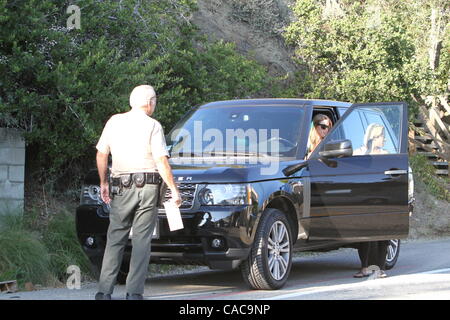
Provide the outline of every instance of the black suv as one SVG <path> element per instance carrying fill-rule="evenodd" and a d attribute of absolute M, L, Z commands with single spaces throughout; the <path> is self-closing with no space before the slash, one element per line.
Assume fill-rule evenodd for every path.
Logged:
<path fill-rule="evenodd" d="M 288 279 L 293 253 L 297 251 L 323 251 L 347 247 L 357 248 L 357 244 L 364 241 L 391 240 L 387 258 L 387 267 L 392 268 L 398 259 L 400 239 L 408 237 L 410 213 L 412 209 L 412 176 L 408 165 L 407 106 L 404 102 L 360 104 L 320 100 L 282 99 L 251 99 L 208 103 L 192 110 L 184 116 L 166 137 L 173 173 L 182 195 L 181 213 L 184 225 L 183 229 L 171 232 L 161 202 L 171 196 L 161 187 L 158 223 L 153 235 L 151 263 L 206 265 L 214 269 L 228 269 L 240 267 L 245 281 L 254 289 L 276 289 L 282 287 Z M 99 179 L 96 169 L 87 174 L 82 190 L 80 206 L 76 210 L 76 228 L 81 245 L 95 267 L 100 268 L 106 240 L 109 208 L 99 198 Z M 318 113 L 326 114 L 333 122 L 332 130 L 305 161 L 312 119 Z M 356 152 L 369 143 L 368 128 L 375 124 L 384 128 L 383 154 L 371 154 Z M 131 244 L 130 240 L 118 280 L 122 282 L 127 274 Z"/>

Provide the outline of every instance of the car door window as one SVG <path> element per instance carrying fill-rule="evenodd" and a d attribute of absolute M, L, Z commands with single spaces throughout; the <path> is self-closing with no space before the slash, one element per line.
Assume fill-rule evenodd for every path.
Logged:
<path fill-rule="evenodd" d="M 334 137 L 331 139 L 334 140 L 347 139 L 352 141 L 352 146 L 359 145 L 364 138 L 365 130 L 363 126 L 362 119 L 359 111 L 355 111 L 350 114 L 344 121 L 342 126 L 342 130 L 344 133 L 344 138 L 338 137 L 341 135 L 340 130 L 336 130 L 336 133 L 333 133 Z"/>
<path fill-rule="evenodd" d="M 399 153 L 400 140 L 399 142 L 402 117 L 402 109 L 401 105 L 379 105 L 381 106 L 367 107 L 353 110 L 342 120 L 324 140 L 316 151 L 313 156 L 324 149 L 324 145 L 332 141 L 338 141 L 344 139 L 351 140 L 353 151 L 353 156 L 367 155 L 390 154 Z"/>
<path fill-rule="evenodd" d="M 384 127 L 385 131 L 384 138 L 385 138 L 384 149 L 390 153 L 398 153 L 398 139 L 395 135 L 391 124 L 388 120 L 383 113 L 376 113 L 371 110 L 363 112 L 366 119 L 368 126 L 371 124 L 378 124 Z M 396 115 L 392 122 L 396 122 Z"/>
<path fill-rule="evenodd" d="M 365 135 L 365 130 L 360 112 L 354 111 L 347 116 L 340 124 L 339 126 L 335 128 L 331 134 L 327 136 L 320 146 L 320 151 L 326 143 L 332 141 L 336 141 L 344 139 L 350 140 L 352 142 L 352 146 L 361 145 Z"/>

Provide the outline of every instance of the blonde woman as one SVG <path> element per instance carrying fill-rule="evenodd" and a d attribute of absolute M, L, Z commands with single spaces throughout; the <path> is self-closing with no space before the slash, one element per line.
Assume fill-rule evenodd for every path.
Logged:
<path fill-rule="evenodd" d="M 311 154 L 324 138 L 328 134 L 332 127 L 332 123 L 331 119 L 327 116 L 323 114 L 317 114 L 313 119 L 313 125 L 310 131 L 308 142 L 307 154 L 306 159 L 308 159 Z"/>
<path fill-rule="evenodd" d="M 384 149 L 385 139 L 385 130 L 384 126 L 376 123 L 371 123 L 367 128 L 365 133 L 363 145 L 359 149 L 354 150 L 353 155 L 379 154 L 388 154 L 389 152 Z"/>
<path fill-rule="evenodd" d="M 371 273 L 368 269 L 369 265 L 375 265 L 379 267 L 380 271 L 378 277 L 383 278 L 387 277 L 385 270 L 386 257 L 389 241 L 375 241 L 371 242 L 366 242 L 359 244 L 358 251 L 361 263 L 361 270 L 353 276 L 356 278 L 368 277 Z M 365 133 L 363 145 L 354 151 L 353 155 L 382 154 L 388 154 L 389 152 L 384 149 L 385 139 L 385 127 L 379 124 L 373 123 L 368 126 L 368 127 Z M 374 259 L 372 262 L 370 258 Z"/>

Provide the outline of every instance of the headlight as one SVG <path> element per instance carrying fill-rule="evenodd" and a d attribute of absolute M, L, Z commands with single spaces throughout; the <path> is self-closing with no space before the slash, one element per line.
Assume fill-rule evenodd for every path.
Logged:
<path fill-rule="evenodd" d="M 103 202 L 100 195 L 100 187 L 96 185 L 91 185 L 87 186 L 83 186 L 82 189 L 80 200 L 80 204 L 103 204 Z"/>
<path fill-rule="evenodd" d="M 211 184 L 207 185 L 200 186 L 198 195 L 200 203 L 203 205 L 215 205 L 219 206 L 236 205 L 246 205 L 251 204 L 251 199 L 250 188 L 248 188 L 246 184 Z"/>

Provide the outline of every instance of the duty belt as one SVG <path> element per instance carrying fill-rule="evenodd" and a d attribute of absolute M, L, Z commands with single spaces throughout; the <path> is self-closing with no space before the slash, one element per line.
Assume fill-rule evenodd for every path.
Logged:
<path fill-rule="evenodd" d="M 142 187 L 146 184 L 160 184 L 162 181 L 161 176 L 156 172 L 152 172 L 148 173 L 137 173 L 123 174 L 118 177 L 112 177 L 112 186 L 129 188 L 134 183 L 138 187 Z"/>

